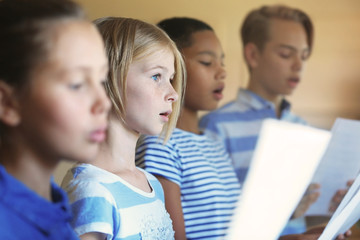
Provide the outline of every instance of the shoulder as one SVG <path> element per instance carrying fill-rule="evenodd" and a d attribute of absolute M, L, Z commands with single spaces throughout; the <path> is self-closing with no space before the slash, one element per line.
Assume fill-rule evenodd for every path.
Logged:
<path fill-rule="evenodd" d="M 111 175 L 104 170 L 96 169 L 95 166 L 93 170 L 91 166 L 80 165 L 69 170 L 65 176 L 62 184 L 62 188 L 67 192 L 70 202 L 71 203 L 81 200 L 92 198 L 106 198 L 109 202 L 113 202 L 111 190 L 108 186 L 111 186 L 115 181 L 111 176 Z"/>

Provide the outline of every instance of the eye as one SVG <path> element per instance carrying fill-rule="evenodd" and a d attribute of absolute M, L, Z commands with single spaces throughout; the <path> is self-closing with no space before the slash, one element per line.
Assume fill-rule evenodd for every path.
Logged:
<path fill-rule="evenodd" d="M 155 81 L 159 81 L 161 76 L 161 74 L 156 74 L 150 77 Z"/>
<path fill-rule="evenodd" d="M 72 84 L 69 84 L 68 86 L 70 89 L 75 91 L 81 89 L 83 85 L 82 83 L 76 83 Z"/>
<path fill-rule="evenodd" d="M 307 51 L 303 53 L 301 57 L 302 60 L 304 61 L 308 60 L 308 59 L 310 55 L 310 51 Z"/>
<path fill-rule="evenodd" d="M 287 59 L 291 57 L 291 54 L 289 53 L 281 53 L 279 54 L 281 58 Z"/>
<path fill-rule="evenodd" d="M 199 61 L 199 63 L 205 66 L 210 66 L 211 64 L 211 62 L 203 61 Z"/>

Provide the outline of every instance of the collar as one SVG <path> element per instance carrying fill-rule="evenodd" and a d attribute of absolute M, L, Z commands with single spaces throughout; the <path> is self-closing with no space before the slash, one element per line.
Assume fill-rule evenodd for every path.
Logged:
<path fill-rule="evenodd" d="M 21 218 L 26 219 L 44 232 L 50 232 L 63 221 L 69 222 L 71 218 L 71 214 L 66 193 L 58 186 L 53 182 L 51 182 L 51 190 L 53 202 L 51 202 L 37 194 L 37 193 L 30 189 L 23 183 L 18 180 L 11 175 L 7 173 L 5 168 L 0 163 L 0 196 L 3 196 L 0 200 L 9 208 L 18 214 Z"/>
<path fill-rule="evenodd" d="M 251 91 L 246 89 L 240 88 L 238 94 L 236 101 L 238 105 L 243 105 L 245 104 L 248 108 L 256 110 L 260 110 L 265 108 L 272 109 L 275 111 L 275 105 L 271 102 L 263 98 L 255 93 Z M 291 105 L 285 98 L 283 98 L 280 106 L 281 112 L 286 111 L 290 111 Z"/>

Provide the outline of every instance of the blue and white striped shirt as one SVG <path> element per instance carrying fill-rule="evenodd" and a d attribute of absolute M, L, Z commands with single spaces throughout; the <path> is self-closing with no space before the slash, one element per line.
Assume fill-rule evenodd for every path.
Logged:
<path fill-rule="evenodd" d="M 176 129 L 165 146 L 157 137 L 151 136 L 146 136 L 139 141 L 137 152 L 136 162 L 138 166 L 143 167 L 152 174 L 162 176 L 180 186 L 181 195 L 181 202 L 184 216 L 186 233 L 187 239 L 220 239 L 224 237 L 240 194 L 240 186 L 237 179 L 229 157 L 220 141 L 216 141 L 204 135 L 199 135 L 184 131 L 180 129 Z"/>
<path fill-rule="evenodd" d="M 237 99 L 206 115 L 200 120 L 200 127 L 207 135 L 222 139 L 226 149 L 230 155 L 238 178 L 241 184 L 243 184 L 250 165 L 253 154 L 261 127 L 263 121 L 267 118 L 277 119 L 275 108 L 274 104 L 262 98 L 256 94 L 248 90 L 240 89 L 238 95 Z M 307 124 L 303 119 L 291 113 L 290 108 L 290 103 L 283 99 L 281 106 L 281 113 L 280 120 L 302 124 Z M 293 219 L 289 221 L 282 234 L 287 234 L 300 233 L 306 230 L 305 220 L 303 218 Z"/>
<path fill-rule="evenodd" d="M 249 90 L 240 89 L 237 99 L 206 115 L 200 120 L 200 128 L 208 135 L 218 137 L 223 140 L 225 146 L 232 160 L 237 175 L 241 184 L 244 182 L 256 144 L 262 123 L 267 118 L 277 119 L 274 104 L 262 98 Z M 307 124 L 304 120 L 290 112 L 290 103 L 284 99 L 282 103 L 280 120 L 296 123 Z"/>
<path fill-rule="evenodd" d="M 153 240 L 174 239 L 174 233 L 170 217 L 165 208 L 164 201 L 164 194 L 160 183 L 155 177 L 141 169 L 145 174 L 152 189 L 151 193 L 145 192 L 133 186 L 118 176 L 95 166 L 88 164 L 80 164 L 69 170 L 66 175 L 63 181 L 62 186 L 68 194 L 74 217 L 72 225 L 76 233 L 80 235 L 91 232 L 98 232 L 106 234 L 106 239 L 123 240 L 132 240 L 149 239 Z"/>

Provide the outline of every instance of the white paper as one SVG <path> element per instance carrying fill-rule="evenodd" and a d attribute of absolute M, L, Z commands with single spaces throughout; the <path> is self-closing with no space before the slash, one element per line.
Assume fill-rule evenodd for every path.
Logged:
<path fill-rule="evenodd" d="M 232 240 L 245 239 L 253 239 L 272 240 L 277 239 L 301 198 L 305 191 L 325 150 L 330 139 L 331 133 L 327 131 L 292 123 L 270 119 L 264 121 L 250 167 L 247 178 L 244 185 L 242 195 L 229 230 L 228 239 Z"/>
<path fill-rule="evenodd" d="M 356 179 L 353 184 L 350 188 L 342 201 L 330 220 L 319 239 L 319 240 L 323 240 L 334 239 L 340 234 L 344 233 L 354 225 L 360 218 L 360 174 Z"/>
<path fill-rule="evenodd" d="M 332 129 L 332 136 L 328 148 L 321 161 L 317 170 L 314 175 L 314 177 L 311 182 L 315 182 L 321 184 L 320 196 L 316 202 L 312 205 L 306 213 L 307 216 L 317 215 L 324 216 L 331 216 L 332 212 L 329 212 L 329 208 L 331 199 L 335 194 L 337 190 L 346 188 L 346 184 L 348 180 L 355 179 L 360 168 L 360 121 L 338 118 L 335 123 Z"/>

